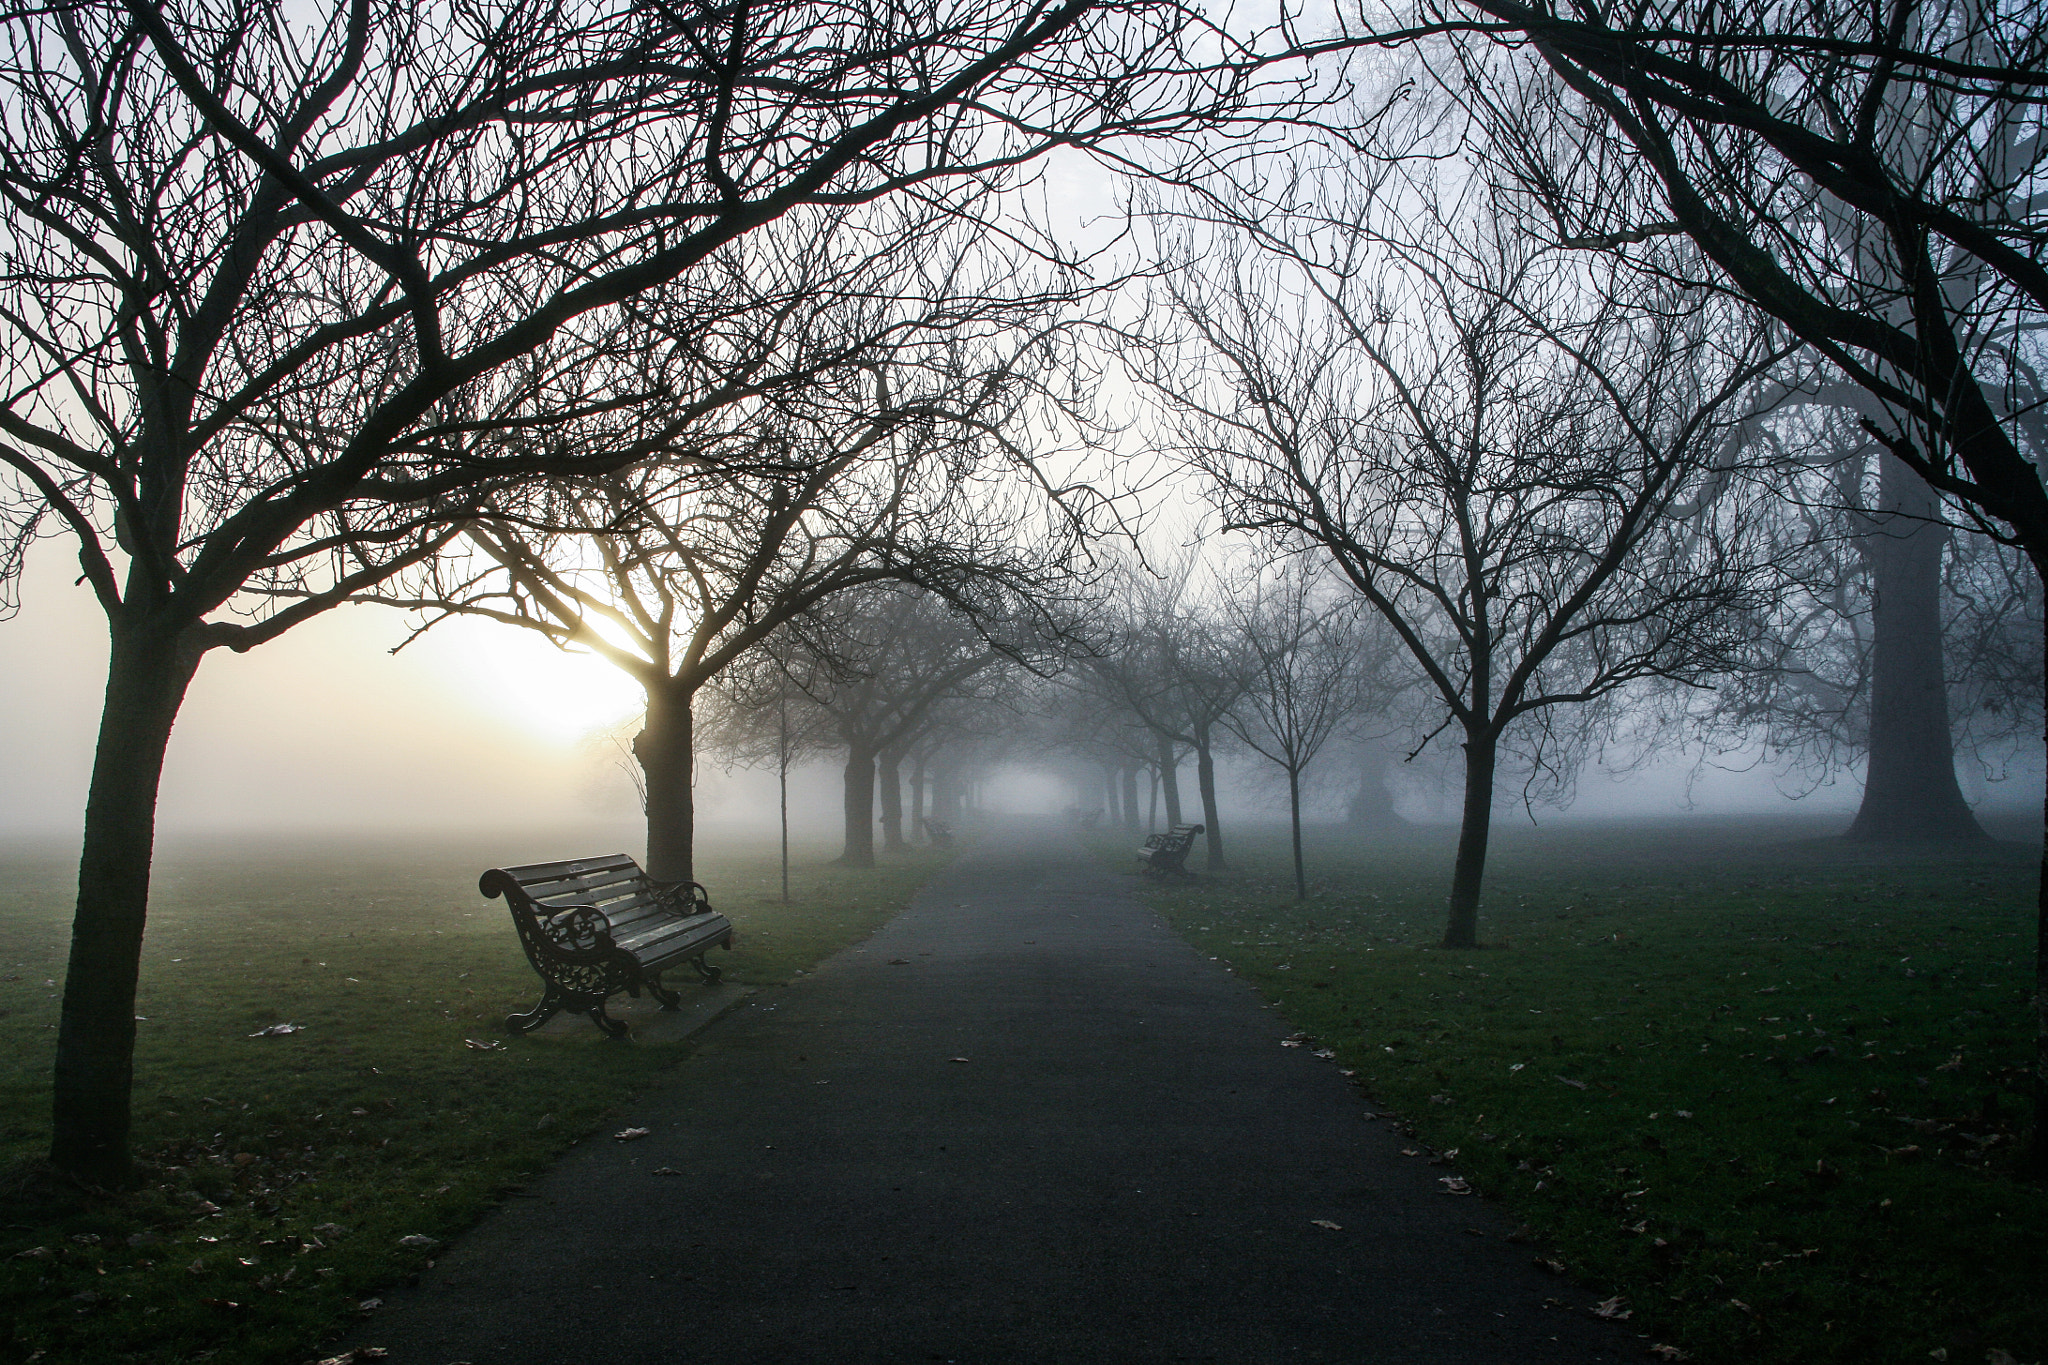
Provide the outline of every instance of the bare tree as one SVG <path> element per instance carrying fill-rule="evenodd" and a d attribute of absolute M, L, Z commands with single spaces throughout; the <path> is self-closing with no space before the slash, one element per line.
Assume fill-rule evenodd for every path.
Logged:
<path fill-rule="evenodd" d="M 1195 754 L 1208 870 L 1225 869 L 1224 838 L 1215 778 L 1215 756 L 1219 727 L 1248 684 L 1249 668 L 1234 630 L 1203 600 L 1198 557 L 1190 552 L 1166 563 L 1155 575 L 1137 565 L 1124 565 L 1117 592 L 1121 614 L 1114 645 L 1083 663 L 1104 697 L 1136 718 L 1150 733 L 1166 799 L 1168 824 L 1182 824 L 1175 746 L 1185 746 Z"/>
<path fill-rule="evenodd" d="M 1861 762 L 1867 768 L 1861 805 L 1847 838 L 1875 841 L 1985 838 L 1957 779 L 1958 755 L 1994 776 L 2015 746 L 2037 730 L 2040 702 L 2038 582 L 2019 553 L 1948 521 L 1929 487 L 1856 427 L 1854 412 L 1824 402 L 1782 408 L 1762 433 L 1777 455 L 1787 496 L 1780 518 L 1790 563 L 1802 563 L 1767 641 L 1771 665 L 1725 681 L 1704 707 L 1688 700 L 1708 726 L 1710 754 L 1729 744 L 1747 749 L 1760 738 L 1770 758 L 1816 783 Z"/>
<path fill-rule="evenodd" d="M 785 640 L 777 656 L 796 686 L 829 716 L 846 756 L 844 771 L 845 845 L 840 861 L 855 867 L 873 867 L 877 762 L 880 755 L 905 745 L 923 731 L 927 718 L 942 702 L 986 691 L 993 672 L 1007 657 L 969 619 L 932 594 L 905 587 L 881 586 L 838 595 L 810 614 Z"/>
<path fill-rule="evenodd" d="M 1339 181 L 1290 187 L 1300 215 L 1238 213 L 1230 224 L 1242 237 L 1200 237 L 1201 268 L 1174 276 L 1169 302 L 1186 330 L 1169 345 L 1127 350 L 1128 363 L 1172 410 L 1174 455 L 1201 479 L 1225 526 L 1260 533 L 1288 551 L 1314 546 L 1392 628 L 1463 739 L 1467 784 L 1444 946 L 1472 948 L 1502 741 L 1527 745 L 1535 773 L 1566 774 L 1562 712 L 1585 710 L 1644 678 L 1697 682 L 1738 663 L 1760 595 L 1743 500 L 1729 491 L 1745 398 L 1763 366 L 1749 332 L 1716 308 L 1673 291 L 1642 293 L 1583 271 L 1568 253 L 1542 249 L 1483 197 L 1445 204 L 1424 180 L 1377 188 Z M 1190 210 L 1214 221 L 1230 203 L 1214 195 Z"/>
<path fill-rule="evenodd" d="M 946 220 L 923 216 L 927 231 L 892 233 L 899 256 L 882 258 L 864 250 L 800 291 L 806 324 L 781 328 L 815 377 L 800 393 L 729 408 L 687 435 L 692 458 L 494 499 L 452 546 L 397 592 L 366 593 L 362 599 L 428 612 L 422 631 L 455 615 L 479 617 L 534 631 L 562 646 L 587 649 L 631 674 L 647 696 L 646 723 L 633 744 L 646 801 L 648 874 L 661 881 L 693 879 L 695 750 L 692 709 L 696 696 L 727 667 L 835 594 L 877 582 L 932 580 L 960 593 L 975 575 L 1045 572 L 1083 528 L 1057 504 L 1031 521 L 1046 530 L 1029 549 L 1009 545 L 1003 533 L 1024 518 L 1018 496 L 1041 488 L 1017 439 L 1048 387 L 1055 310 L 1072 290 L 976 292 L 977 281 L 994 274 L 1014 282 L 1016 261 L 985 261 L 977 272 L 944 246 Z"/>
<path fill-rule="evenodd" d="M 1231 101 L 1229 52 L 1182 55 L 1198 22 L 1172 4 L 835 5 L 796 0 L 741 7 L 463 0 L 435 6 L 356 0 L 311 26 L 285 2 L 79 3 L 12 8 L 0 23 L 0 338 L 12 375 L 0 421 L 5 574 L 39 534 L 67 535 L 112 631 L 108 689 L 87 807 L 78 904 L 57 1049 L 52 1161 L 102 1184 L 127 1176 L 135 994 L 161 765 L 172 722 L 204 653 L 253 647 L 433 553 L 489 491 L 544 474 L 624 468 L 664 449 L 668 434 L 639 416 L 672 376 L 644 373 L 620 304 L 669 286 L 716 304 L 718 253 L 789 214 L 819 220 L 906 191 L 972 214 L 980 188 L 1049 145 L 1092 145 L 1118 133 L 1166 134 Z M 719 373 L 715 327 L 701 352 L 664 356 L 702 407 L 805 381 L 803 374 Z M 244 594 L 280 584 L 306 592 L 288 606 Z"/>
<path fill-rule="evenodd" d="M 1296 557 L 1226 598 L 1226 618 L 1244 647 L 1248 666 L 1244 691 L 1223 722 L 1246 746 L 1281 769 L 1287 781 L 1296 899 L 1306 899 L 1301 806 L 1303 776 L 1331 738 L 1387 687 L 1391 640 L 1368 617 L 1369 610 L 1355 594 L 1332 597 L 1324 565 Z"/>

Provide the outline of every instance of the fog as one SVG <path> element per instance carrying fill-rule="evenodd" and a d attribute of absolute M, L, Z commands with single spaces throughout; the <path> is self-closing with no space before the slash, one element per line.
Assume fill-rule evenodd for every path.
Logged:
<path fill-rule="evenodd" d="M 569 657 L 516 629 L 467 621 L 431 632 L 394 655 L 409 626 L 401 612 L 368 606 L 331 612 L 244 656 L 216 650 L 206 658 L 173 735 L 158 822 L 165 839 L 211 834 L 428 833 L 512 829 L 557 834 L 565 847 L 597 841 L 636 850 L 644 840 L 626 745 L 634 727 L 633 688 L 615 669 L 586 657 Z M 47 545 L 28 565 L 19 617 L 0 627 L 0 837 L 74 840 L 80 828 L 103 683 L 105 626 L 85 590 L 70 583 L 62 556 Z M 1861 793 L 1853 772 L 1817 789 L 1800 774 L 1724 758 L 1717 767 L 1681 754 L 1623 773 L 1588 764 L 1568 806 L 1524 809 L 1504 782 L 1502 819 L 1570 820 L 1763 813 L 1796 808 L 1800 814 L 1850 817 Z M 1100 777 L 1057 762 L 1005 762 L 979 783 L 980 805 L 991 812 L 1051 813 L 1100 805 Z M 707 758 L 698 772 L 699 827 L 705 838 L 772 831 L 778 808 L 774 772 L 726 768 Z M 832 840 L 842 828 L 841 774 L 830 758 L 793 767 L 789 786 L 792 830 L 799 839 Z M 1235 756 L 1219 763 L 1220 804 L 1227 819 L 1285 819 L 1285 791 L 1267 766 Z M 1455 769 L 1421 760 L 1389 781 L 1399 815 L 1419 825 L 1456 822 Z M 1967 795 L 1988 818 L 2038 809 L 2042 780 L 2037 756 L 2025 753 L 2007 781 L 1986 783 L 1977 764 L 1958 764 Z M 1307 817 L 1320 823 L 1340 820 L 1356 780 L 1338 756 L 1327 756 L 1309 773 Z M 1187 820 L 1199 819 L 1192 762 L 1179 772 Z"/>

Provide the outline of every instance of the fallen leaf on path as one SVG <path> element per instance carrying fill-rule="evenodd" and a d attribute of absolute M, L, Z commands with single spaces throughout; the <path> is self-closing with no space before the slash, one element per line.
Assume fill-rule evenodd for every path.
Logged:
<path fill-rule="evenodd" d="M 651 1129 L 644 1127 L 630 1127 L 613 1134 L 615 1140 L 622 1141 L 636 1140 L 650 1135 Z"/>
<path fill-rule="evenodd" d="M 1594 1316 L 1604 1319 L 1618 1321 L 1625 1320 L 1632 1316 L 1632 1310 L 1625 1307 L 1626 1300 L 1619 1295 L 1599 1303 L 1591 1310 Z"/>
<path fill-rule="evenodd" d="M 953 1056 L 947 1060 L 952 1063 L 970 1063 L 971 1059 L 964 1056 Z"/>
<path fill-rule="evenodd" d="M 684 1172 L 676 1168 L 666 1166 L 654 1169 L 652 1174 L 658 1176 L 682 1176 Z"/>
<path fill-rule="evenodd" d="M 1341 1225 L 1331 1220 L 1318 1218 L 1311 1220 L 1312 1225 L 1332 1231 L 1342 1230 Z"/>
<path fill-rule="evenodd" d="M 896 958 L 888 961 L 887 965 L 910 965 L 910 959 Z"/>
<path fill-rule="evenodd" d="M 1439 1182 L 1443 1187 L 1442 1193 L 1450 1195 L 1469 1195 L 1473 1193 L 1471 1186 L 1464 1178 L 1454 1176 L 1440 1177 Z"/>

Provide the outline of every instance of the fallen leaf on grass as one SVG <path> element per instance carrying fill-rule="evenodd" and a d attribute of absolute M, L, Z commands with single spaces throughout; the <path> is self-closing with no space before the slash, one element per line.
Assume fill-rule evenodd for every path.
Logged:
<path fill-rule="evenodd" d="M 887 965 L 911 965 L 909 959 L 897 958 L 888 960 Z"/>
<path fill-rule="evenodd" d="M 630 1127 L 613 1134 L 616 1141 L 630 1141 L 640 1139 L 650 1135 L 651 1129 L 644 1127 Z"/>
<path fill-rule="evenodd" d="M 1675 1346 L 1666 1344 L 1654 1344 L 1648 1348 L 1648 1353 L 1662 1360 L 1668 1361 L 1679 1362 L 1690 1360 L 1690 1356 Z"/>
<path fill-rule="evenodd" d="M 357 1305 L 358 1312 L 371 1313 L 383 1307 L 383 1299 L 374 1297 L 360 1301 Z"/>
<path fill-rule="evenodd" d="M 36 1246 L 15 1254 L 17 1259 L 53 1260 L 55 1254 L 50 1248 L 43 1246 Z"/>
<path fill-rule="evenodd" d="M 398 1245 L 411 1249 L 424 1250 L 431 1250 L 442 1245 L 438 1240 L 421 1234 L 410 1234 L 398 1239 Z"/>
<path fill-rule="evenodd" d="M 1594 1316 L 1607 1320 L 1620 1321 L 1625 1320 L 1632 1316 L 1632 1310 L 1625 1307 L 1625 1298 L 1617 1296 L 1599 1303 L 1591 1310 Z"/>
<path fill-rule="evenodd" d="M 472 1038 L 464 1038 L 465 1045 L 468 1049 L 489 1051 L 496 1050 L 505 1050 L 506 1046 L 503 1042 L 493 1041 L 482 1041 Z"/>
<path fill-rule="evenodd" d="M 303 1030 L 306 1026 L 295 1023 L 279 1023 L 264 1028 L 246 1036 L 253 1038 L 288 1035 Z"/>
<path fill-rule="evenodd" d="M 1454 1176 L 1440 1177 L 1438 1182 L 1444 1187 L 1440 1193 L 1451 1195 L 1469 1195 L 1473 1193 L 1471 1186 L 1464 1178 Z"/>
<path fill-rule="evenodd" d="M 652 1174 L 658 1176 L 680 1176 L 686 1173 L 674 1167 L 663 1166 L 654 1170 Z"/>
<path fill-rule="evenodd" d="M 1557 1075 L 1555 1079 L 1569 1086 L 1583 1091 L 1588 1089 L 1587 1083 Z"/>
<path fill-rule="evenodd" d="M 964 1056 L 954 1056 L 947 1060 L 952 1063 L 970 1063 L 971 1059 Z"/>
<path fill-rule="evenodd" d="M 1319 1218 L 1311 1220 L 1312 1225 L 1328 1230 L 1335 1231 L 1342 1230 L 1341 1225 L 1331 1220 Z"/>

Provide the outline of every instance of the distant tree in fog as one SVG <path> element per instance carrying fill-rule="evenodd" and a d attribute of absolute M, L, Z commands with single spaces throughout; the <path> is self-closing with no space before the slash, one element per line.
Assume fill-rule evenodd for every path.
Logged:
<path fill-rule="evenodd" d="M 1073 297 L 1071 288 L 1019 292 L 1014 262 L 970 258 L 948 238 L 946 217 L 902 223 L 879 245 L 863 235 L 801 247 L 795 278 L 779 282 L 776 332 L 754 339 L 764 353 L 807 359 L 814 377 L 802 390 L 691 419 L 688 408 L 670 415 L 665 458 L 601 477 L 558 482 L 489 499 L 450 548 L 399 583 L 360 598 L 426 612 L 424 629 L 457 615 L 494 620 L 603 657 L 639 682 L 647 701 L 645 725 L 632 743 L 646 801 L 648 874 L 664 882 L 693 880 L 695 746 L 692 708 L 700 690 L 776 632 L 840 592 L 883 581 L 941 582 L 957 594 L 976 576 L 1014 574 L 1039 584 L 1054 578 L 1080 529 L 1077 518 L 1043 500 L 1013 437 L 1046 398 L 1053 332 L 1049 314 Z M 677 344 L 669 318 L 645 311 L 650 348 Z M 1027 542 L 1011 535 L 1021 524 L 1037 529 Z"/>
<path fill-rule="evenodd" d="M 1740 315 L 1701 296 L 1609 277 L 1535 240 L 1468 178 L 1415 171 L 1397 184 L 1337 153 L 1318 163 L 1305 148 L 1290 183 L 1219 189 L 1155 221 L 1189 264 L 1163 286 L 1178 332 L 1157 329 L 1125 349 L 1126 362 L 1169 411 L 1171 453 L 1200 484 L 1226 528 L 1251 532 L 1285 553 L 1313 548 L 1388 623 L 1464 744 L 1465 798 L 1444 946 L 1472 948 L 1502 744 L 1523 745 L 1536 775 L 1576 767 L 1568 740 L 1587 733 L 1593 708 L 1645 678 L 1698 683 L 1745 662 L 1770 586 L 1752 558 L 1755 515 L 1732 466 L 1766 356 Z"/>
<path fill-rule="evenodd" d="M 1184 746 L 1195 755 L 1208 870 L 1226 868 L 1223 830 L 1215 778 L 1215 757 L 1222 721 L 1245 690 L 1251 666 L 1238 634 L 1220 613 L 1214 584 L 1205 581 L 1198 552 L 1186 551 L 1155 569 L 1129 563 L 1116 578 L 1111 617 L 1112 643 L 1100 654 L 1085 660 L 1081 668 L 1096 690 L 1143 725 L 1150 736 L 1171 826 L 1183 823 L 1175 746 Z"/>
<path fill-rule="evenodd" d="M 844 846 L 840 861 L 854 867 L 873 867 L 878 758 L 916 738 L 934 709 L 947 701 L 992 695 L 1002 687 L 1001 668 L 1011 657 L 966 615 L 933 594 L 902 586 L 878 586 L 839 595 L 806 617 L 780 640 L 776 656 L 795 686 L 826 714 L 845 757 L 843 780 Z"/>
<path fill-rule="evenodd" d="M 1302 778 L 1328 742 L 1362 712 L 1384 703 L 1396 684 L 1390 664 L 1398 644 L 1356 596 L 1335 587 L 1321 563 L 1294 557 L 1243 584 L 1226 599 L 1224 618 L 1245 658 L 1244 688 L 1222 722 L 1249 748 L 1283 771 L 1288 789 L 1293 866 L 1297 899 L 1307 898 L 1301 834 Z"/>
<path fill-rule="evenodd" d="M 1946 520 L 1933 489 L 1855 426 L 1854 411 L 1819 402 L 1786 411 L 1767 434 L 1782 463 L 1787 490 L 1782 536 L 1806 541 L 1802 570 L 1770 636 L 1768 666 L 1725 679 L 1699 715 L 1723 742 L 1746 746 L 1760 735 L 1769 755 L 1820 781 L 1861 761 L 1867 767 L 1860 809 L 1847 837 L 1865 841 L 1984 838 L 1956 780 L 1956 756 L 1994 768 L 2002 751 L 2034 739 L 2041 705 L 2039 584 L 2018 552 Z"/>

